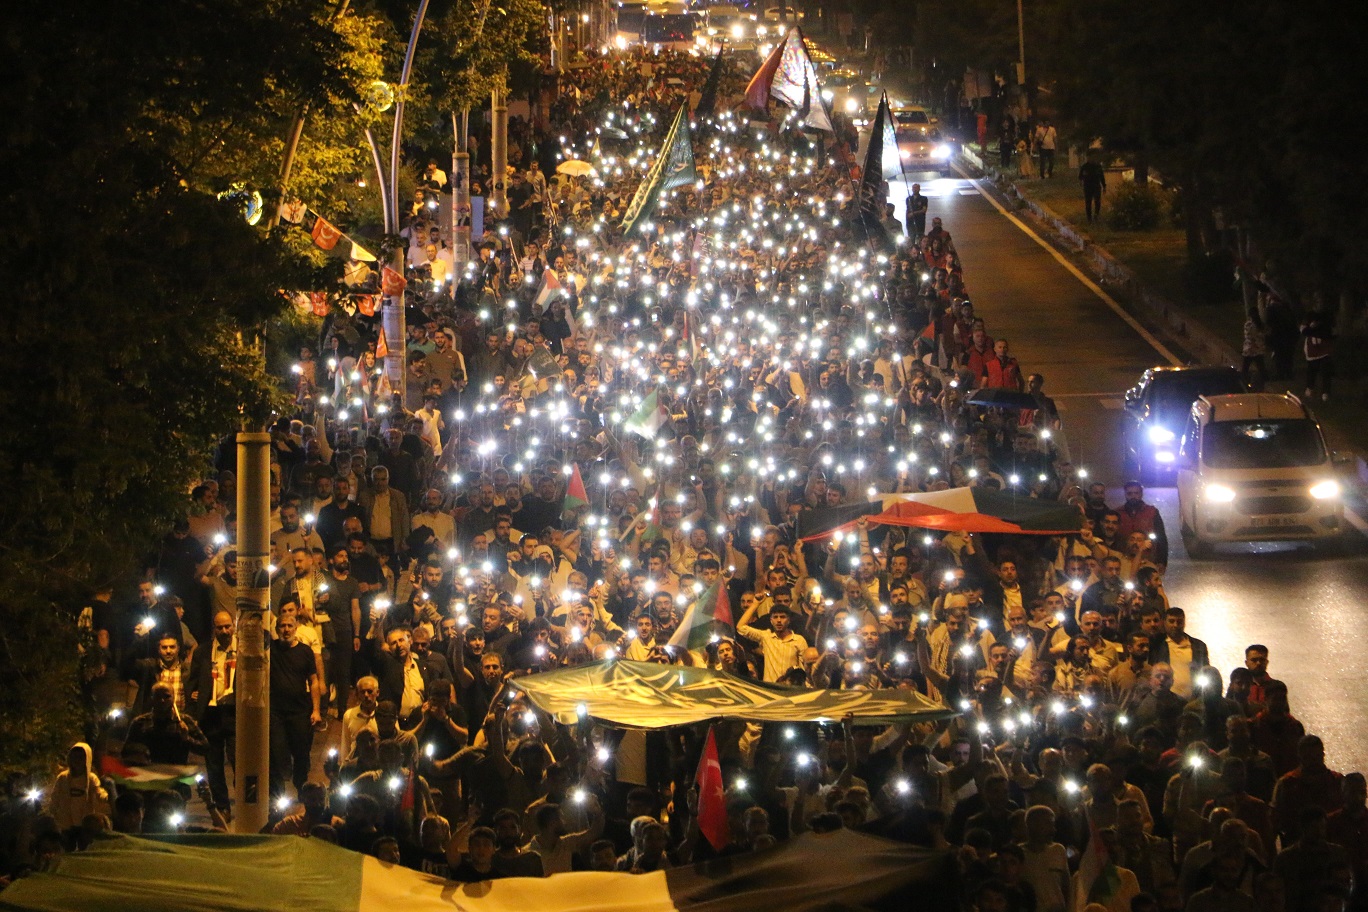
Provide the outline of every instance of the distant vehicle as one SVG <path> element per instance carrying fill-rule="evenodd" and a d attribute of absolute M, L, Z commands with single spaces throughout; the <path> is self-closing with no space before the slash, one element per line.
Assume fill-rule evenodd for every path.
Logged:
<path fill-rule="evenodd" d="M 901 170 L 908 173 L 921 172 L 933 172 L 943 178 L 948 172 L 953 149 L 937 128 L 929 122 L 921 123 L 917 118 L 926 116 L 924 110 L 918 109 L 909 114 L 910 122 L 903 122 L 904 111 L 894 112 L 895 133 L 899 154 Z"/>
<path fill-rule="evenodd" d="M 679 50 L 688 50 L 695 45 L 695 29 L 698 23 L 696 18 L 688 12 L 682 3 L 669 4 L 654 5 L 649 8 L 642 25 L 641 43 L 648 46 Z"/>
<path fill-rule="evenodd" d="M 783 21 L 795 24 L 803 21 L 804 15 L 802 12 L 792 7 L 780 7 L 776 6 L 765 9 L 763 15 L 764 20 L 771 23 L 777 23 L 781 21 L 781 9 Z"/>
<path fill-rule="evenodd" d="M 822 77 L 823 89 L 823 97 L 832 111 L 846 115 L 858 126 L 863 126 L 868 119 L 871 110 L 877 106 L 877 88 L 866 81 L 862 75 L 852 69 L 837 69 Z"/>
<path fill-rule="evenodd" d="M 1241 376 L 1234 367 L 1156 367 L 1145 371 L 1138 382 L 1125 394 L 1123 443 L 1126 468 L 1145 483 L 1165 483 L 1173 478 L 1181 431 L 1194 402 L 1201 396 L 1237 394 L 1246 391 Z"/>
<path fill-rule="evenodd" d="M 708 36 L 727 43 L 753 41 L 757 36 L 757 15 L 733 5 L 719 5 L 708 8 L 706 15 Z"/>
<path fill-rule="evenodd" d="M 1262 393 L 1202 396 L 1191 407 L 1176 456 L 1179 515 L 1185 548 L 1194 559 L 1210 555 L 1213 543 L 1282 540 L 1340 540 L 1344 531 L 1341 487 L 1319 426 L 1294 395 Z"/>
<path fill-rule="evenodd" d="M 616 43 L 620 47 L 640 40 L 642 28 L 648 9 L 647 0 L 618 0 L 615 10 L 616 14 Z"/>

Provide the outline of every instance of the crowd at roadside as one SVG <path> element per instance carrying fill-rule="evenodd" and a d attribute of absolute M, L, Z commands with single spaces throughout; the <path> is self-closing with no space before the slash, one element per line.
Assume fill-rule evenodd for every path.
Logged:
<path fill-rule="evenodd" d="M 526 143 L 509 214 L 479 246 L 477 261 L 444 276 L 441 234 L 417 217 L 410 225 L 409 338 L 405 390 L 389 389 L 377 362 L 378 319 L 336 308 L 293 372 L 297 411 L 274 427 L 272 493 L 272 831 L 321 839 L 455 880 L 550 875 L 574 869 L 644 872 L 772 846 L 802 831 L 857 827 L 957 854 L 967 903 L 986 910 L 1185 909 L 1326 910 L 1362 907 L 1368 863 L 1364 777 L 1327 769 L 1319 740 L 1302 730 L 1263 645 L 1250 645 L 1244 667 L 1221 673 L 1164 590 L 1167 533 L 1139 484 L 1125 482 L 1123 504 L 1108 503 L 1109 485 L 1074 464 L 1044 377 L 1026 372 L 973 306 L 951 234 L 932 210 L 930 231 L 890 243 L 861 223 L 852 170 L 792 131 L 727 115 L 696 127 L 697 182 L 668 193 L 643 234 L 623 237 L 620 222 L 677 106 L 700 95 L 708 61 L 671 55 L 604 57 L 565 80 L 543 137 L 566 137 L 556 151 Z M 213 470 L 148 565 L 136 593 L 97 592 L 86 617 L 92 727 L 54 783 L 10 790 L 7 874 L 45 866 L 104 832 L 167 832 L 185 826 L 186 791 L 121 788 L 102 772 L 204 762 L 199 798 L 219 827 L 228 823 L 236 665 L 234 450 L 226 437 Z M 731 840 L 719 847 L 700 835 L 692 784 L 704 732 L 689 727 L 651 734 L 555 723 L 516 690 L 517 677 L 564 666 L 615 659 L 700 666 L 796 687 L 913 689 L 962 712 L 950 726 L 718 725 Z M 1004 491 L 1077 509 L 1076 535 L 996 536 L 858 523 L 846 534 L 799 539 L 813 516 L 883 496 L 955 488 Z M 676 633 L 719 590 L 734 612 L 693 649 Z M 969 403 L 985 387 L 1023 395 L 1009 411 Z M 319 732 L 335 732 L 321 778 L 309 778 Z M 592 163 L 586 177 L 556 175 L 556 153 Z M 734 95 L 747 74 L 731 73 L 721 94 Z"/>

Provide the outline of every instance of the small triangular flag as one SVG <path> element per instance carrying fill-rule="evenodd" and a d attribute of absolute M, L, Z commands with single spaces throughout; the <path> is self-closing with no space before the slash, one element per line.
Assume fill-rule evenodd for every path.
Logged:
<path fill-rule="evenodd" d="M 386 358 L 389 354 L 389 348 L 387 342 L 386 335 L 383 326 L 380 329 L 376 349 L 376 356 L 377 360 Z"/>
<path fill-rule="evenodd" d="M 329 251 L 333 249 L 342 235 L 341 231 L 321 217 L 317 217 L 311 233 L 314 243 L 321 249 Z"/>
<path fill-rule="evenodd" d="M 354 240 L 351 241 L 351 259 L 369 262 L 376 262 L 376 256 L 365 249 L 358 243 Z"/>
<path fill-rule="evenodd" d="M 293 199 L 282 203 L 280 210 L 281 218 L 293 224 L 300 224 L 303 220 L 307 212 L 307 207 L 301 200 Z"/>
<path fill-rule="evenodd" d="M 385 266 L 382 272 L 382 291 L 387 296 L 395 297 L 403 294 L 406 287 L 407 281 L 404 276 L 389 266 Z"/>
<path fill-rule="evenodd" d="M 569 482 L 563 504 L 563 510 L 570 510 L 589 505 L 589 498 L 578 465 L 574 465 Z"/>

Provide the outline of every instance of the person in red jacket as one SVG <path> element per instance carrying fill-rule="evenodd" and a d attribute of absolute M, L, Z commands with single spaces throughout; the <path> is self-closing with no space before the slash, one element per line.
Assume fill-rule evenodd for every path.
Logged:
<path fill-rule="evenodd" d="M 1019 364 L 1015 358 L 1009 355 L 1007 339 L 998 339 L 993 345 L 993 356 L 985 360 L 983 372 L 981 376 L 985 387 L 1011 389 L 1020 392 L 1025 388 Z"/>
<path fill-rule="evenodd" d="M 1168 561 L 1168 542 L 1162 517 L 1158 509 L 1144 501 L 1144 489 L 1138 481 L 1129 481 L 1124 485 L 1125 502 L 1117 512 L 1120 520 L 1117 531 L 1117 540 L 1125 542 L 1131 533 L 1140 532 L 1153 540 L 1152 560 L 1161 567 L 1166 566 Z"/>

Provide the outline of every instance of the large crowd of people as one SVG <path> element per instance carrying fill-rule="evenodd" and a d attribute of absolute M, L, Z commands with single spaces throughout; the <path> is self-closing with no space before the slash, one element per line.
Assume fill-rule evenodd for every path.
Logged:
<path fill-rule="evenodd" d="M 1028 374 L 973 305 L 951 233 L 932 208 L 930 230 L 890 239 L 859 218 L 859 177 L 845 153 L 780 125 L 726 114 L 695 125 L 697 183 L 666 193 L 643 231 L 623 236 L 621 219 L 679 104 L 697 101 L 710 61 L 670 53 L 606 55 L 564 72 L 546 125 L 515 125 L 510 214 L 487 228 L 472 264 L 455 264 L 422 206 L 409 224 L 408 331 L 406 388 L 392 389 L 376 356 L 380 320 L 336 306 L 290 376 L 297 409 L 272 429 L 271 832 L 322 839 L 460 882 L 591 869 L 643 872 L 774 846 L 801 832 L 856 827 L 956 854 L 966 903 L 984 912 L 1084 912 L 1091 900 L 1107 909 L 1325 911 L 1364 907 L 1368 820 L 1364 776 L 1327 769 L 1321 742 L 1295 719 L 1268 646 L 1252 645 L 1229 675 L 1209 663 L 1199 606 L 1173 606 L 1163 586 L 1169 548 L 1161 517 L 1132 481 L 1117 505 L 1106 482 L 1071 463 L 1066 434 L 1040 374 Z M 11 789 L 8 872 L 43 868 L 105 832 L 166 833 L 206 816 L 219 829 L 230 819 L 236 660 L 235 448 L 226 437 L 216 464 L 148 564 L 136 594 L 98 592 L 87 615 L 92 727 L 54 783 Z M 693 781 L 705 730 L 690 726 L 651 733 L 555 722 L 517 690 L 518 677 L 581 663 L 618 660 L 693 665 L 799 688 L 913 689 L 961 713 L 949 725 L 717 724 L 731 842 L 717 847 L 699 834 Z M 882 496 L 958 487 L 1008 491 L 1077 508 L 1076 535 L 984 535 L 857 523 L 838 534 L 799 538 L 815 516 Z M 109 777 L 97 754 L 129 768 L 203 763 L 196 807 L 186 789 L 134 790 Z M 697 651 L 670 642 L 694 600 L 721 589 L 733 612 Z M 973 406 L 970 393 L 991 386 L 1023 394 L 1010 410 Z M 594 166 L 584 177 L 556 172 L 571 157 Z M 721 83 L 727 98 L 749 74 L 731 72 Z"/>

